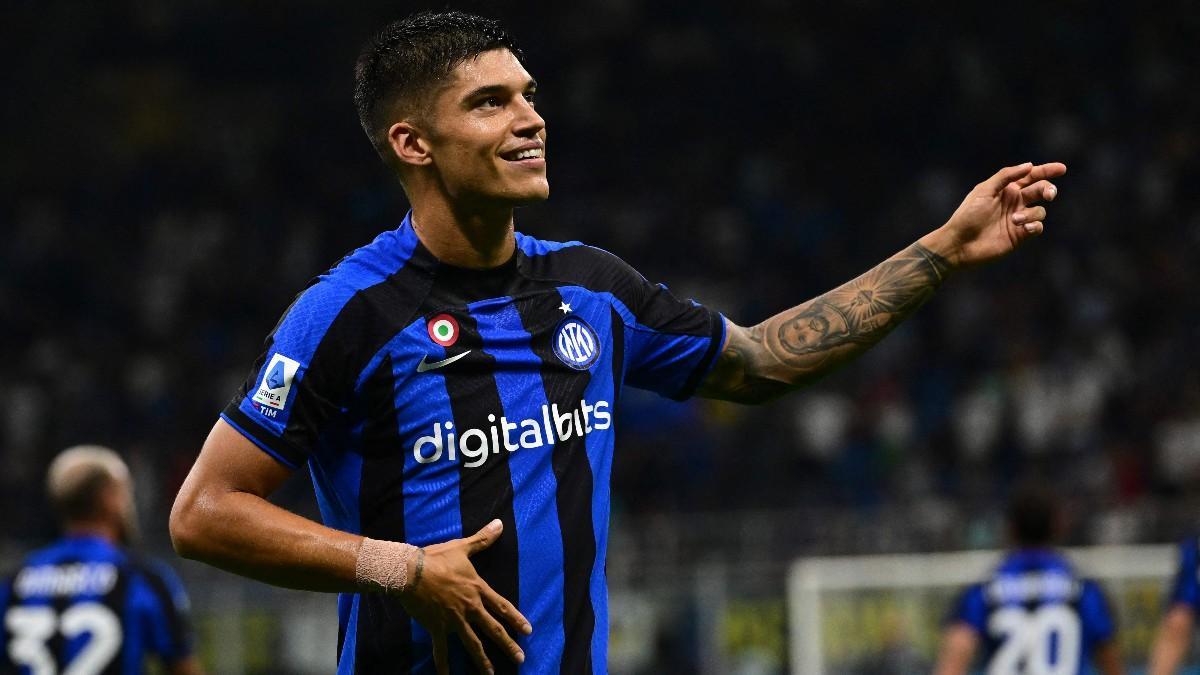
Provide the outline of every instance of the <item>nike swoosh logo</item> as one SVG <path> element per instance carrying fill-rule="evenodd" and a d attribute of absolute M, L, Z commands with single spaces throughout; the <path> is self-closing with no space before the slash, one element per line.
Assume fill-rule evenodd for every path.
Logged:
<path fill-rule="evenodd" d="M 468 350 L 457 355 L 439 361 L 431 362 L 426 362 L 427 355 L 423 356 L 421 361 L 417 366 L 417 372 L 420 373 L 438 369 L 453 363 L 467 356 L 473 350 Z"/>

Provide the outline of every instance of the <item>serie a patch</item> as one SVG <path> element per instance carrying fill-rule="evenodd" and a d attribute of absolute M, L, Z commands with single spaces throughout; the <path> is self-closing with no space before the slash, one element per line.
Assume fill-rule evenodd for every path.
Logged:
<path fill-rule="evenodd" d="M 283 410 L 286 405 L 296 374 L 300 367 L 299 362 L 277 353 L 272 358 L 264 372 L 263 378 L 257 391 L 254 395 L 252 400 L 262 405 L 278 410 Z"/>

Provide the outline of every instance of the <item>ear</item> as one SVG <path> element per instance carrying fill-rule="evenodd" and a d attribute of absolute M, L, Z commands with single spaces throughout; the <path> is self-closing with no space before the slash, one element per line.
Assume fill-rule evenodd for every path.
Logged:
<path fill-rule="evenodd" d="M 421 166 L 432 163 L 432 158 L 428 140 L 420 130 L 407 121 L 402 121 L 394 124 L 388 129 L 387 138 L 389 145 L 398 161 L 402 164 Z"/>

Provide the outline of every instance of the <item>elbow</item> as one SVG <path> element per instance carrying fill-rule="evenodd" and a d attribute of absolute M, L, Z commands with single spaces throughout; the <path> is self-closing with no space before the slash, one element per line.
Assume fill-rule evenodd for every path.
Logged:
<path fill-rule="evenodd" d="M 189 559 L 198 559 L 202 558 L 203 542 L 203 517 L 196 496 L 188 491 L 186 484 L 177 496 L 172 508 L 169 519 L 169 531 L 172 544 L 175 551 L 179 556 Z"/>
<path fill-rule="evenodd" d="M 758 376 L 746 376 L 743 386 L 738 388 L 731 400 L 737 403 L 748 405 L 760 405 L 770 402 L 807 385 L 809 381 L 798 378 L 794 381 L 788 381 L 784 379 L 778 379 L 768 376 L 760 375 Z"/>

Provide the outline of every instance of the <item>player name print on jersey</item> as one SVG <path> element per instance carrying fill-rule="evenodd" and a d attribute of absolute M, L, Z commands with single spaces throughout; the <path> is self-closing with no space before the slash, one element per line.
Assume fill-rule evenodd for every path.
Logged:
<path fill-rule="evenodd" d="M 299 362 L 277 353 L 272 358 L 268 366 L 264 371 L 263 379 L 257 391 L 253 397 L 253 401 L 276 410 L 284 410 L 296 374 L 300 366 Z M 267 410 L 259 410 L 270 417 L 274 417 Z"/>
<path fill-rule="evenodd" d="M 989 599 L 998 604 L 1024 603 L 1037 599 L 1062 602 L 1074 600 L 1080 594 L 1081 588 L 1079 581 L 1063 570 L 1049 570 L 996 578 L 985 587 Z"/>
<path fill-rule="evenodd" d="M 104 595 L 111 591 L 117 582 L 118 572 L 116 566 L 110 563 L 73 563 L 64 565 L 43 565 L 24 568 L 17 577 L 14 584 L 14 589 L 18 597 L 91 595 L 96 596 Z"/>
<path fill-rule="evenodd" d="M 582 318 L 575 316 L 569 316 L 561 321 L 554 333 L 552 345 L 555 355 L 566 365 L 577 370 L 587 370 L 597 359 L 600 352 L 600 343 L 596 333 Z"/>

